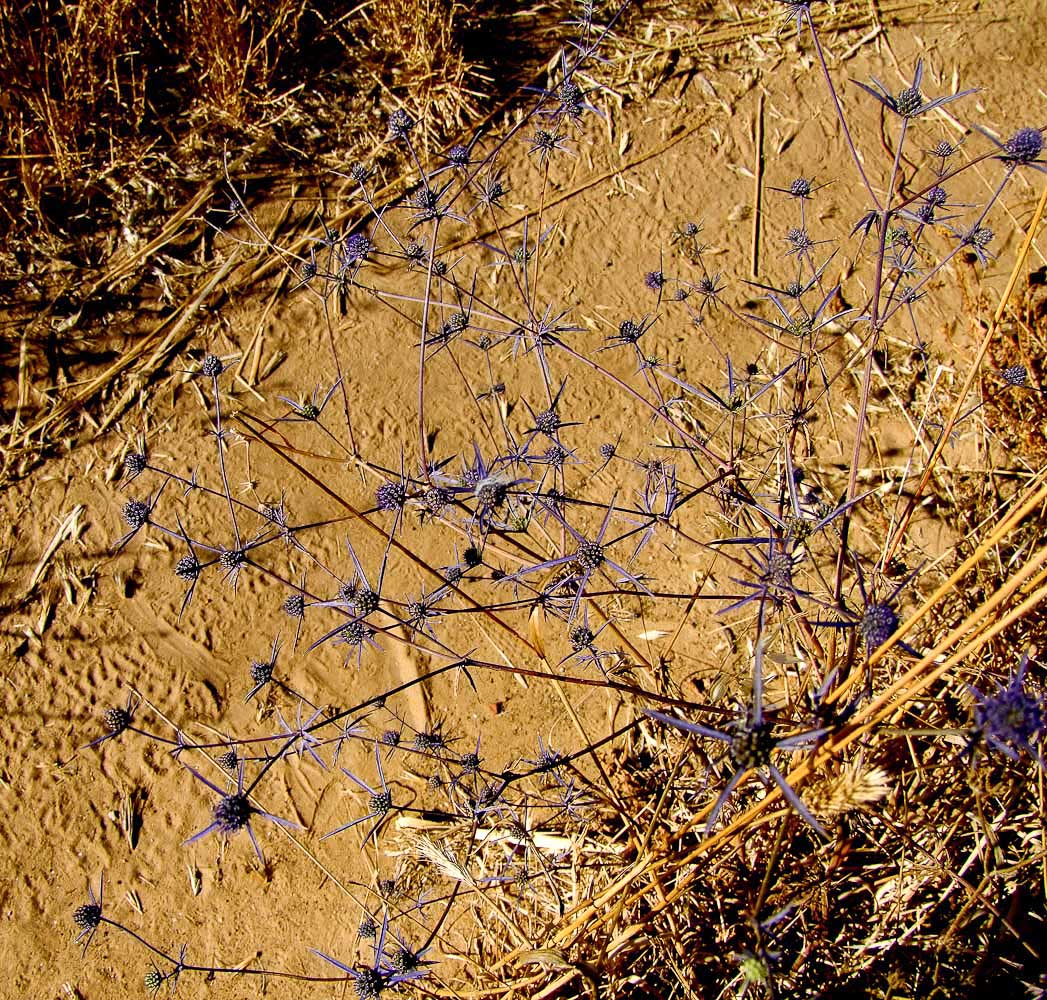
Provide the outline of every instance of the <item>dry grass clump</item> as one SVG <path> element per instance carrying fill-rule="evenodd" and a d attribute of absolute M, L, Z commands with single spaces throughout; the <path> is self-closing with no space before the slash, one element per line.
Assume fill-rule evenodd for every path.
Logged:
<path fill-rule="evenodd" d="M 0 287 L 10 306 L 0 336 L 0 367 L 3 371 L 3 478 L 22 476 L 82 419 L 105 426 L 115 414 L 90 412 L 126 369 L 125 356 L 152 358 L 153 368 L 139 371 L 134 384 L 139 390 L 171 355 L 171 329 L 185 330 L 188 308 L 208 284 L 209 220 L 202 215 L 221 179 L 226 155 L 240 166 L 266 164 L 266 177 L 284 176 L 304 159 L 338 167 L 383 143 L 387 112 L 404 102 L 425 112 L 428 142 L 440 141 L 474 114 L 475 88 L 487 84 L 462 56 L 455 5 L 416 0 L 350 11 L 326 2 L 207 0 L 61 4 L 0 0 L 0 83 L 6 95 L 1 137 L 12 155 L 0 191 Z M 386 148 L 383 165 L 397 170 L 396 154 Z"/>

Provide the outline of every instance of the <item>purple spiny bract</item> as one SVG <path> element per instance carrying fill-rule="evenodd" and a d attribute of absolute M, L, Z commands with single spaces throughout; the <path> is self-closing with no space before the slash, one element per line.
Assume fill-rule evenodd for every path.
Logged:
<path fill-rule="evenodd" d="M 858 629 L 865 641 L 867 648 L 870 652 L 885 644 L 897 629 L 899 620 L 897 615 L 888 605 L 875 603 L 867 606 L 859 623 Z"/>
<path fill-rule="evenodd" d="M 1018 163 L 1029 163 L 1035 161 L 1040 155 L 1043 149 L 1043 137 L 1039 129 L 1029 127 L 1020 129 L 1006 142 L 1004 147 L 1006 152 L 1005 159 Z"/>

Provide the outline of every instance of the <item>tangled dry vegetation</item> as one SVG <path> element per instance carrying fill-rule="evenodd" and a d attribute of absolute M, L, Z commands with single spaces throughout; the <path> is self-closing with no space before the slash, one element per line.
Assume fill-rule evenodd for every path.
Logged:
<path fill-rule="evenodd" d="M 473 146 L 433 168 L 448 136 L 495 122 L 493 71 L 470 58 L 460 7 L 447 0 L 398 0 L 345 14 L 317 3 L 82 4 L 63 7 L 2 1 L 0 75 L 33 82 L 12 90 L 5 122 L 11 162 L 3 279 L 13 301 L 3 340 L 4 481 L 24 478 L 68 436 L 106 433 L 178 360 L 218 426 L 218 475 L 203 489 L 183 471 L 155 468 L 146 448 L 127 446 L 126 487 L 153 474 L 157 488 L 123 507 L 130 541 L 154 528 L 181 545 L 177 574 L 193 590 L 208 568 L 232 582 L 278 551 L 262 573 L 291 617 L 334 610 L 348 617 L 325 635 L 348 646 L 347 664 L 395 642 L 433 656 L 434 697 L 454 703 L 483 675 L 547 685 L 574 724 L 579 749 L 496 766 L 438 730 L 411 726 L 394 689 L 336 713 L 273 681 L 277 657 L 252 663 L 252 693 L 281 699 L 283 734 L 205 743 L 140 699 L 106 713 L 106 752 L 139 734 L 171 745 L 179 765 L 196 753 L 231 756 L 236 792 L 202 779 L 220 796 L 209 831 L 225 835 L 272 816 L 248 801 L 257 781 L 296 751 L 326 765 L 353 738 L 365 745 L 371 785 L 352 775 L 377 856 L 395 859 L 395 878 L 368 887 L 357 946 L 382 925 L 372 968 L 327 959 L 363 1000 L 393 988 L 449 997 L 966 996 L 997 987 L 1044 996 L 1043 920 L 1047 866 L 1042 749 L 1042 712 L 1047 503 L 1047 301 L 1029 253 L 1047 198 L 1040 199 L 1003 291 L 980 286 L 973 248 L 961 277 L 973 346 L 964 364 L 929 366 L 931 347 L 896 336 L 869 350 L 841 307 L 832 347 L 815 346 L 823 307 L 836 313 L 838 285 L 815 312 L 772 321 L 748 304 L 735 314 L 774 334 L 742 384 L 729 365 L 725 396 L 670 371 L 681 398 L 661 393 L 661 357 L 603 354 L 633 348 L 655 320 L 633 316 L 586 353 L 529 298 L 547 233 L 499 223 L 473 243 L 485 269 L 510 274 L 488 300 L 444 263 L 439 223 L 470 225 L 472 212 L 440 206 L 444 171 L 468 175 Z M 193 339 L 193 314 L 215 295 L 240 296 L 285 265 L 272 298 L 304 290 L 323 305 L 357 293 L 406 316 L 422 371 L 453 362 L 482 424 L 505 432 L 508 454 L 488 463 L 462 443 L 463 470 L 429 460 L 424 412 L 416 461 L 382 462 L 358 452 L 340 374 L 301 398 L 255 399 L 231 415 L 221 377 L 253 388 L 264 364 L 250 346 L 230 364 Z M 597 88 L 607 109 L 709 69 L 716 46 L 760 48 L 781 33 L 780 12 L 762 9 L 689 31 L 693 11 L 633 12 L 605 42 L 613 70 L 567 76 L 567 57 L 549 61 L 547 98 L 574 127 Z M 820 469 L 820 487 L 800 498 L 794 455 L 816 463 L 807 420 L 769 390 L 796 384 L 801 399 L 839 350 L 840 423 L 873 400 L 916 416 L 904 490 L 854 488 L 875 465 Z M 599 373 L 646 419 L 669 428 L 633 460 L 577 433 L 594 470 L 572 483 L 584 497 L 546 485 L 576 458 L 559 440 L 562 382 L 550 375 L 544 350 L 580 381 Z M 220 428 L 235 417 L 240 434 L 375 546 L 365 557 L 315 538 L 316 524 L 289 525 L 282 497 L 249 507 L 229 489 Z M 688 515 L 759 554 L 735 557 L 723 537 L 694 547 L 727 565 L 659 589 L 637 568 L 595 584 L 613 545 L 626 549 L 663 531 L 673 556 L 695 540 L 678 514 L 677 471 L 661 458 L 669 449 L 691 462 L 680 481 Z M 314 218 L 291 218 L 301 176 L 282 180 L 283 214 L 271 221 L 256 194 L 320 139 L 341 167 L 378 147 L 316 236 Z M 672 231 L 687 294 L 671 301 L 661 268 L 640 279 L 658 303 L 725 299 L 692 226 Z M 879 18 L 929 17 L 927 6 L 838 4 L 822 30 L 858 47 L 882 27 Z M 228 510 L 237 544 L 201 534 L 159 504 L 183 489 Z M 693 670 L 678 638 L 707 599 L 746 616 L 705 625 L 722 670 Z M 499 372 L 541 356 L 527 388 L 549 408 L 506 407 Z M 413 736 L 405 772 L 420 804 L 394 808 L 382 764 Z M 812 735 L 804 751 L 772 770 L 764 710 L 779 729 Z M 207 971 L 151 946 L 150 990 Z M 906 528 L 932 506 L 934 518 L 958 525 L 960 542 L 945 551 Z M 748 422 L 729 471 L 702 465 L 733 421 Z M 84 938 L 119 928 L 93 894 L 75 915 Z M 302 537 L 334 593 L 310 594 L 294 561 Z M 571 698 L 596 687 L 608 736 L 595 739 Z M 411 546 L 434 525 L 455 539 L 449 566 Z M 362 485 L 357 498 L 313 462 L 329 446 Z M 443 612 L 481 623 L 451 650 L 435 637 Z M 424 948 L 384 946 L 385 926 L 432 929 Z M 495 218 L 501 174 L 461 182 Z M 538 331 L 531 341 L 497 297 L 511 285 Z M 543 171 L 562 137 L 539 129 L 528 150 Z M 630 465 L 628 500 L 601 474 L 612 461 Z M 322 86 L 302 75 L 323 53 L 338 56 Z M 500 629 L 532 659 L 498 663 Z M 185 186 L 176 212 L 158 191 L 169 173 Z M 103 328 L 133 315 L 136 333 L 117 343 Z M 467 378 L 453 350 L 467 335 L 475 368 Z M 851 507 L 876 493 L 867 519 L 850 520 Z M 432 589 L 412 603 L 406 589 L 424 575 Z M 257 534 L 242 542 L 237 519 L 258 518 Z M 395 262 L 367 269 L 379 243 Z M 244 792 L 244 766 L 261 771 Z M 275 700 L 258 717 L 271 727 Z"/>

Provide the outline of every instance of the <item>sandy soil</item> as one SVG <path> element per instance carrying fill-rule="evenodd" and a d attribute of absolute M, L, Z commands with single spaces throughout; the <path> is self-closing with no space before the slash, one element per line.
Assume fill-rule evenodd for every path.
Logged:
<path fill-rule="evenodd" d="M 405 859 L 360 849 L 356 835 L 320 845 L 317 834 L 346 819 L 345 782 L 303 760 L 265 788 L 264 806 L 309 828 L 293 839 L 259 825 L 269 867 L 261 868 L 245 839 L 180 844 L 210 822 L 210 796 L 157 742 L 126 737 L 84 750 L 101 732 L 100 713 L 137 691 L 141 728 L 170 736 L 172 722 L 195 735 L 265 732 L 291 701 L 278 695 L 245 706 L 249 662 L 266 655 L 276 629 L 285 635 L 282 661 L 295 688 L 318 705 L 340 706 L 377 694 L 427 667 L 424 657 L 395 640 L 346 669 L 337 650 L 291 651 L 281 585 L 245 572 L 236 588 L 203 585 L 179 622 L 182 588 L 170 569 L 178 553 L 163 541 L 137 539 L 113 558 L 123 502 L 136 491 L 117 478 L 122 455 L 144 437 L 152 463 L 214 481 L 214 444 L 199 384 L 174 371 L 109 435 L 84 434 L 71 450 L 4 494 L 4 601 L 11 606 L 35 584 L 38 596 L 5 618 L 0 663 L 5 736 L 0 763 L 1 996 L 100 999 L 142 995 L 149 957 L 135 942 L 103 928 L 82 960 L 71 915 L 104 872 L 107 914 L 171 950 L 188 941 L 192 961 L 319 971 L 310 946 L 353 960 L 361 901 L 376 875 L 389 876 Z M 827 184 L 814 202 L 813 232 L 831 235 L 863 208 L 850 184 L 837 184 L 840 136 L 825 118 L 808 56 L 787 32 L 774 47 L 739 48 L 712 71 L 672 75 L 644 103 L 630 102 L 595 131 L 547 194 L 546 224 L 555 224 L 546 290 L 590 336 L 606 336 L 621 315 L 653 310 L 641 278 L 660 263 L 684 268 L 669 240 L 674 225 L 701 218 L 711 263 L 729 276 L 750 276 L 756 121 L 762 107 L 767 186 L 785 186 L 800 173 Z M 1047 58 L 1041 50 L 1043 3 L 986 4 L 960 21 L 884 31 L 861 44 L 857 35 L 834 48 L 852 51 L 838 72 L 860 81 L 875 75 L 896 86 L 923 57 L 929 93 L 974 86 L 979 94 L 948 112 L 1001 131 L 1047 121 Z M 575 721 L 552 689 L 503 674 L 479 673 L 475 693 L 463 680 L 425 684 L 400 706 L 416 728 L 438 721 L 508 758 L 534 754 L 536 734 L 554 742 L 607 732 L 609 701 L 600 695 L 574 697 Z M 381 465 L 416 464 L 414 333 L 394 312 L 362 298 L 350 301 L 336 328 L 360 451 Z M 318 302 L 304 290 L 270 299 L 272 286 L 257 293 L 204 316 L 193 349 L 237 355 L 262 331 L 265 358 L 282 351 L 287 359 L 249 389 L 238 386 L 224 399 L 228 413 L 282 414 L 279 394 L 293 398 L 333 379 Z M 228 450 L 234 493 L 251 504 L 284 498 L 297 521 L 336 516 L 332 501 L 291 476 L 262 448 L 240 441 Z M 570 437 L 582 449 L 623 435 L 622 448 L 642 455 L 652 434 L 643 419 L 616 408 L 598 382 L 572 376 L 563 395 L 564 413 L 587 422 Z M 433 367 L 428 418 L 440 455 L 463 454 L 483 412 L 469 399 L 485 387 L 464 384 L 447 354 Z M 654 349 L 692 380 L 719 381 L 718 358 L 669 307 L 653 332 Z M 972 334 L 956 293 L 927 305 L 924 327 L 936 347 L 961 360 Z M 687 624 L 673 668 L 682 678 L 726 661 L 725 640 L 698 619 Z M 758 275 L 772 279 L 779 271 L 791 205 L 766 187 Z M 247 997 L 261 991 L 258 982 L 196 977 L 179 984 L 180 996 Z M 998 263 L 986 272 L 989 295 L 1001 287 L 1015 244 L 1012 225 L 998 212 Z M 688 579 L 696 569 L 679 552 L 662 549 L 644 554 L 643 569 Z M 321 469 L 347 495 L 362 497 L 377 482 L 333 459 Z M 449 546 L 409 523 L 404 541 L 438 566 L 454 561 Z M 316 532 L 309 543 L 348 574 L 344 525 Z M 191 499 L 183 509 L 197 531 L 223 532 L 221 506 Z M 956 538 L 951 527 L 928 519 L 919 541 L 930 552 L 946 551 Z M 886 427 L 874 465 L 889 467 L 904 453 L 904 437 Z M 817 456 L 827 476 L 848 459 L 825 428 Z M 1013 224 L 1027 218 L 1035 192 L 1019 185 L 1006 203 Z M 268 981 L 269 996 L 341 995 L 332 987 L 299 987 Z M 743 364 L 764 350 L 751 334 L 738 333 L 729 350 Z M 622 628 L 636 642 L 676 621 L 631 621 Z M 538 383 L 515 379 L 509 401 L 538 400 Z M 537 194 L 522 170 L 511 197 L 522 206 Z M 381 547 L 352 535 L 366 564 L 376 564 Z M 130 838 L 119 821 L 128 800 L 140 820 Z M 875 115 L 866 116 L 855 129 L 868 140 L 879 133 Z M 504 276 L 480 274 L 494 296 L 506 293 Z M 973 193 L 984 198 L 991 171 L 970 177 Z M 40 575 L 33 571 L 54 538 L 61 540 Z M 292 554 L 286 569 L 294 580 L 309 568 Z M 959 137 L 946 118 L 927 131 Z M 621 486 L 605 471 L 601 496 Z M 840 256 L 830 266 L 846 278 L 849 263 Z M 302 446 L 322 450 L 323 439 L 301 437 Z M 424 774 L 409 789 L 424 800 Z M 844 299 L 861 292 L 844 281 Z"/>

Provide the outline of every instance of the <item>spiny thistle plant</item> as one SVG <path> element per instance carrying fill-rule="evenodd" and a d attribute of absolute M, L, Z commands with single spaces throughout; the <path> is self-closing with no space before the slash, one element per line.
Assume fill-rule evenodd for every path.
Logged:
<path fill-rule="evenodd" d="M 169 750 L 167 774 L 210 820 L 175 834 L 268 862 L 286 833 L 332 880 L 354 885 L 341 923 L 289 968 L 195 960 L 192 940 L 174 950 L 115 920 L 100 886 L 73 915 L 84 951 L 102 934 L 127 933 L 143 946 L 147 990 L 228 974 L 295 983 L 341 984 L 363 1000 L 389 993 L 616 996 L 822 995 L 829 984 L 877 995 L 949 981 L 962 991 L 1004 975 L 1033 983 L 1043 960 L 1024 912 L 1042 905 L 1042 685 L 1035 650 L 991 657 L 1043 598 L 1042 545 L 971 616 L 944 625 L 930 614 L 986 549 L 950 570 L 925 557 L 910 530 L 943 454 L 980 411 L 940 378 L 940 353 L 922 307 L 948 291 L 952 264 L 986 267 L 997 254 L 998 207 L 1012 183 L 1045 174 L 1042 130 L 1022 121 L 1008 137 L 948 141 L 935 111 L 959 115 L 967 93 L 935 92 L 920 61 L 900 90 L 875 79 L 846 89 L 834 77 L 810 0 L 789 0 L 784 26 L 810 54 L 863 207 L 828 232 L 812 210 L 833 178 L 773 164 L 779 244 L 774 277 L 755 284 L 712 264 L 699 216 L 675 221 L 600 329 L 572 305 L 573 288 L 587 280 L 563 266 L 564 236 L 545 204 L 554 183 L 602 133 L 601 49 L 623 11 L 580 4 L 548 84 L 521 95 L 529 105 L 505 127 L 466 137 L 429 163 L 414 145 L 419 122 L 404 108 L 390 109 L 387 141 L 403 146 L 415 170 L 411 192 L 392 205 L 377 202 L 366 163 L 346 166 L 359 224 L 321 230 L 306 248 L 274 245 L 231 176 L 230 240 L 286 262 L 297 297 L 315 305 L 330 352 L 300 391 L 234 410 L 228 393 L 234 359 L 206 352 L 190 371 L 210 410 L 209 454 L 197 469 L 168 468 L 140 446 L 126 455 L 123 550 L 148 537 L 166 539 L 188 612 L 258 603 L 270 627 L 243 659 L 242 696 L 260 709 L 255 730 L 214 738 L 192 718 L 164 721 L 135 695 L 83 735 L 96 753 L 139 753 L 142 740 Z M 477 710 L 516 682 L 561 699 L 575 728 L 554 733 L 540 716 L 517 720 L 517 743 L 489 738 Z M 369 392 L 412 371 L 411 433 L 387 455 L 368 453 Z M 864 458 L 884 409 L 874 404 L 896 376 L 917 388 L 893 396 L 910 437 L 900 470 L 869 478 Z M 386 307 L 399 329 L 372 372 L 346 353 L 339 310 Z M 345 796 L 294 820 L 269 806 L 291 765 Z M 709 643 L 730 639 L 722 671 L 682 675 L 675 661 L 686 622 Z M 1014 495 L 985 536 L 994 545 L 1042 500 L 1042 478 Z M 244 440 L 272 477 L 255 503 L 231 486 Z M 985 377 L 992 393 L 1039 393 L 1018 363 Z M 397 654 L 418 665 L 418 675 L 384 687 L 374 681 Z M 683 361 L 669 362 L 656 345 L 666 328 L 686 334 Z M 891 155 L 858 128 L 867 109 L 882 115 Z M 844 288 L 829 275 L 836 257 L 848 256 L 863 279 Z M 975 165 L 994 185 L 976 204 L 965 181 Z M 424 684 L 433 713 L 423 718 L 410 701 Z M 581 695 L 605 696 L 607 712 L 589 713 Z M 313 883 L 295 890 L 304 908 L 322 891 Z M 700 376 L 697 355 L 715 358 L 717 376 Z M 606 401 L 615 418 L 597 420 L 592 400 Z"/>

